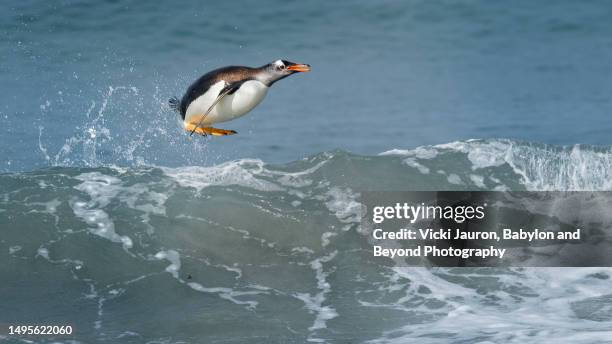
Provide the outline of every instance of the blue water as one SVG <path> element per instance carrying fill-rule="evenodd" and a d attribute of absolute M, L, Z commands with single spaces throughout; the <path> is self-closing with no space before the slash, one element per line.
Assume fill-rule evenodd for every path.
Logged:
<path fill-rule="evenodd" d="M 67 140 L 89 135 L 88 130 L 108 133 L 97 138 L 97 159 L 82 156 L 83 146 L 72 142 L 71 164 L 103 162 L 130 166 L 137 162 L 168 166 L 217 163 L 236 158 L 257 157 L 270 162 L 287 162 L 311 154 L 339 148 L 362 154 L 374 154 L 393 148 L 403 148 L 475 138 L 511 138 L 553 144 L 610 144 L 612 87 L 607 73 L 612 69 L 612 9 L 608 2 L 545 2 L 517 1 L 510 4 L 482 1 L 446 2 L 435 1 L 385 2 L 225 2 L 169 4 L 164 2 L 8 1 L 0 15 L 0 89 L 3 101 L 0 105 L 2 171 L 23 171 L 62 162 L 53 160 Z M 192 81 L 210 69 L 229 64 L 260 65 L 279 58 L 312 64 L 312 73 L 291 77 L 275 85 L 264 102 L 249 115 L 225 126 L 240 133 L 235 137 L 189 142 L 181 131 L 174 114 L 166 108 L 166 99 L 181 94 Z"/>
<path fill-rule="evenodd" d="M 0 343 L 157 343 L 367 343 L 372 344 L 435 343 L 602 343 L 612 338 L 611 268 L 408 268 L 371 260 L 360 223 L 362 190 L 612 190 L 612 84 L 608 75 L 612 67 L 612 5 L 608 2 L 459 1 L 247 2 L 25 1 L 6 0 L 0 18 L 0 311 Z M 238 131 L 238 136 L 188 139 L 166 100 L 182 93 L 195 78 L 216 67 L 232 64 L 258 66 L 280 58 L 311 64 L 313 71 L 276 82 L 264 102 L 248 115 L 221 127 Z M 3 332 L 7 324 L 74 325 L 72 337 L 14 337 Z M 550 209 L 559 216 L 564 209 Z"/>

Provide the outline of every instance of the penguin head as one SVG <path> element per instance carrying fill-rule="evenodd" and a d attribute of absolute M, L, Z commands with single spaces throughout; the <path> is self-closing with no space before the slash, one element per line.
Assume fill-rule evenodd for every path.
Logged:
<path fill-rule="evenodd" d="M 279 59 L 266 65 L 262 67 L 261 79 L 269 86 L 275 82 L 295 73 L 306 72 L 310 71 L 310 65 L 306 64 L 301 64 Z"/>

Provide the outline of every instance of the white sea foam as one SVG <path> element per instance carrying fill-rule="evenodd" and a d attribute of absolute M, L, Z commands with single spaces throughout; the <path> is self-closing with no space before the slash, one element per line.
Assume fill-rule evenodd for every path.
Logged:
<path fill-rule="evenodd" d="M 326 280 L 330 273 L 325 271 L 322 265 L 332 260 L 337 255 L 337 250 L 327 255 L 316 259 L 310 262 L 310 267 L 314 270 L 319 292 L 315 294 L 307 293 L 295 293 L 294 296 L 303 301 L 306 307 L 310 312 L 315 314 L 315 318 L 313 324 L 309 327 L 309 331 L 314 332 L 327 327 L 326 322 L 338 316 L 338 314 L 334 308 L 330 305 L 324 305 L 326 300 L 325 295 L 331 292 L 331 284 Z M 315 342 L 319 342 L 321 339 L 314 337 L 314 333 L 312 332 L 307 341 Z"/>
<path fill-rule="evenodd" d="M 210 167 L 198 167 L 162 168 L 165 174 L 170 177 L 183 187 L 191 187 L 200 191 L 206 187 L 215 186 L 227 186 L 231 185 L 242 186 L 262 191 L 280 191 L 284 189 L 276 184 L 254 176 L 263 169 L 263 164 L 262 160 L 248 159 L 243 160 L 233 161 Z"/>
<path fill-rule="evenodd" d="M 465 154 L 473 171 L 490 168 L 508 166 L 518 175 L 522 184 L 529 190 L 612 190 L 612 150 L 577 145 L 569 147 L 559 147 L 522 143 L 509 140 L 469 140 L 418 148 L 411 150 L 390 150 L 379 154 L 391 156 L 397 155 L 406 157 L 404 163 L 418 169 L 422 174 L 429 169 L 423 164 L 423 160 L 442 159 L 449 154 L 458 153 Z M 506 185 L 500 184 L 498 189 L 505 189 Z M 447 171 L 452 174 L 458 171 Z"/>
<path fill-rule="evenodd" d="M 296 247 L 292 248 L 292 252 L 301 253 L 314 254 L 314 252 L 312 249 L 302 246 L 300 247 Z"/>
<path fill-rule="evenodd" d="M 474 140 L 434 146 L 439 149 L 447 149 L 465 153 L 472 164 L 474 170 L 490 167 L 501 166 L 506 164 L 512 168 L 514 172 L 520 176 L 524 185 L 530 190 L 612 190 L 612 153 L 609 149 L 585 148 L 578 145 L 563 149 L 556 147 L 518 143 L 507 140 L 487 141 Z"/>
<path fill-rule="evenodd" d="M 419 162 L 419 160 L 429 160 L 434 158 L 438 155 L 438 151 L 432 147 L 419 147 L 412 150 L 405 150 L 395 149 L 384 152 L 378 155 L 385 156 L 394 156 L 392 155 L 408 156 L 402 161 L 406 165 L 417 169 L 420 173 L 425 174 L 430 174 L 430 169 L 424 165 Z"/>
<path fill-rule="evenodd" d="M 447 181 L 452 184 L 460 185 L 464 183 L 463 182 L 460 177 L 457 174 L 453 173 L 452 173 L 447 176 Z"/>
<path fill-rule="evenodd" d="M 253 310 L 258 305 L 257 301 L 250 300 L 244 301 L 235 298 L 238 297 L 248 295 L 254 295 L 267 293 L 262 291 L 236 291 L 230 288 L 220 287 L 204 287 L 199 283 L 195 282 L 191 282 L 186 284 L 193 289 L 200 292 L 217 294 L 220 297 L 224 299 L 232 302 L 239 305 L 246 305 Z"/>
<path fill-rule="evenodd" d="M 155 254 L 155 258 L 159 260 L 164 259 L 172 263 L 166 267 L 165 271 L 169 272 L 175 278 L 179 278 L 178 274 L 181 267 L 181 263 L 180 256 L 178 252 L 174 250 L 164 250 L 166 251 L 161 251 Z"/>
<path fill-rule="evenodd" d="M 419 159 L 433 159 L 438 155 L 438 151 L 433 147 L 424 146 L 422 147 L 418 147 L 412 150 L 408 150 L 394 149 L 381 153 L 380 155 L 396 155 L 413 156 Z"/>
<path fill-rule="evenodd" d="M 322 247 L 325 247 L 329 245 L 330 243 L 330 238 L 337 235 L 337 233 L 333 232 L 326 232 L 322 234 L 321 239 L 321 243 Z"/>
<path fill-rule="evenodd" d="M 56 226 L 59 222 L 59 217 L 57 213 L 57 207 L 62 203 L 59 199 L 55 198 L 51 200 L 46 202 L 35 202 L 27 203 L 30 207 L 34 208 L 29 211 L 32 212 L 38 212 L 45 213 L 53 217 Z M 35 208 L 37 206 L 42 206 L 45 210 L 39 210 Z"/>
<path fill-rule="evenodd" d="M 484 183 L 484 177 L 479 175 L 471 174 L 470 177 L 470 179 L 477 187 L 485 189 L 486 187 L 486 185 Z"/>
<path fill-rule="evenodd" d="M 163 193 L 153 191 L 148 188 L 146 184 L 142 183 L 138 183 L 121 189 L 121 193 L 119 199 L 126 204 L 129 208 L 138 210 L 142 212 L 141 217 L 142 221 L 147 227 L 147 231 L 150 235 L 154 232 L 154 228 L 149 224 L 151 215 L 155 215 L 162 216 L 166 214 L 165 202 L 172 193 L 172 191 L 168 191 Z"/>
<path fill-rule="evenodd" d="M 301 171 L 293 172 L 276 171 L 269 169 L 265 169 L 260 172 L 263 175 L 276 177 L 278 182 L 282 185 L 288 187 L 301 188 L 306 187 L 312 185 L 313 181 L 311 179 L 305 178 L 318 170 L 327 163 L 328 160 L 324 160 L 311 167 Z"/>
<path fill-rule="evenodd" d="M 591 319 L 600 308 L 589 302 L 603 295 L 609 295 L 609 280 L 589 277 L 599 273 L 609 275 L 612 269 L 608 268 L 538 268 L 518 269 L 506 274 L 480 275 L 476 272 L 470 273 L 460 272 L 457 277 L 465 277 L 467 281 L 474 279 L 473 286 L 467 288 L 455 283 L 450 284 L 440 279 L 433 284 L 431 271 L 421 268 L 411 268 L 407 276 L 415 283 L 422 283 L 431 289 L 436 298 L 445 301 L 449 308 L 446 315 L 434 321 L 423 324 L 410 324 L 386 334 L 368 343 L 404 343 L 418 339 L 419 343 L 439 343 L 441 336 L 445 341 L 458 342 L 528 343 L 554 342 L 559 343 L 586 343 L 601 342 L 602 338 L 609 338 L 612 334 L 607 323 L 612 316 L 604 311 L 600 313 L 606 321 L 595 321 Z M 503 288 L 484 294 L 475 291 L 480 283 L 486 284 L 492 278 L 500 282 Z M 489 295 L 497 298 L 497 302 L 484 302 Z M 586 312 L 580 312 L 582 304 L 587 304 Z M 419 271 L 425 272 L 413 274 Z"/>
<path fill-rule="evenodd" d="M 421 164 L 414 158 L 407 158 L 403 160 L 404 161 L 402 162 L 408 166 L 415 168 L 421 173 L 424 174 L 428 174 L 430 173 L 430 169 L 427 167 Z"/>
<path fill-rule="evenodd" d="M 236 298 L 238 297 L 250 295 L 267 294 L 267 291 L 260 288 L 254 288 L 257 290 L 245 291 L 240 291 L 225 287 L 205 287 L 201 284 L 197 282 L 186 282 L 180 278 L 179 273 L 181 266 L 181 261 L 180 254 L 175 250 L 162 250 L 155 254 L 154 258 L 160 260 L 165 260 L 171 263 L 164 269 L 181 283 L 184 283 L 191 288 L 199 292 L 215 294 L 221 298 L 232 302 L 239 305 L 246 305 L 249 309 L 255 309 L 259 302 L 252 300 L 240 300 Z M 242 276 L 242 271 L 237 268 L 224 265 L 217 265 L 227 270 L 237 274 L 237 279 Z"/>
<path fill-rule="evenodd" d="M 339 187 L 333 187 L 326 193 L 327 199 L 325 203 L 326 207 L 343 223 L 359 223 L 361 214 L 361 204 L 357 201 L 358 195 L 348 188 L 343 189 Z"/>
<path fill-rule="evenodd" d="M 74 188 L 85 193 L 90 197 L 90 201 L 83 201 L 75 198 L 71 203 L 74 214 L 82 219 L 89 225 L 88 229 L 91 233 L 117 243 L 122 243 L 123 247 L 127 249 L 131 248 L 133 244 L 129 236 L 116 234 L 114 223 L 110 218 L 108 214 L 103 210 L 120 191 L 120 181 L 118 178 L 102 174 L 98 172 L 92 172 L 79 175 L 74 178 L 83 182 Z"/>
<path fill-rule="evenodd" d="M 46 260 L 50 260 L 49 254 L 49 250 L 47 248 L 41 247 L 37 250 L 37 256 L 40 256 L 46 259 Z"/>

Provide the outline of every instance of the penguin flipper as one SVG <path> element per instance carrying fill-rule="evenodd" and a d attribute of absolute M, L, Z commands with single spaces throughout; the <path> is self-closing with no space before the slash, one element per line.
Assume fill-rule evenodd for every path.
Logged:
<path fill-rule="evenodd" d="M 228 94 L 230 95 L 234 93 L 239 89 L 242 84 L 250 79 L 246 80 L 241 80 L 236 82 L 230 83 L 229 83 L 221 90 L 219 94 Z"/>

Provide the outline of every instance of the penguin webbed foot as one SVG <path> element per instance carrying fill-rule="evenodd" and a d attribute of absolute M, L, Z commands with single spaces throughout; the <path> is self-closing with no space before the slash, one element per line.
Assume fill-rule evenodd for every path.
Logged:
<path fill-rule="evenodd" d="M 185 131 L 189 132 L 193 132 L 201 135 L 206 137 L 207 136 L 224 136 L 237 134 L 237 132 L 233 130 L 220 129 L 211 127 L 198 127 L 196 128 L 194 124 L 188 123 L 190 124 L 185 125 Z"/>
<path fill-rule="evenodd" d="M 210 127 L 209 127 L 203 129 L 206 129 L 206 134 L 214 136 L 221 136 L 232 135 L 237 134 L 237 132 L 233 130 L 221 129 Z"/>

